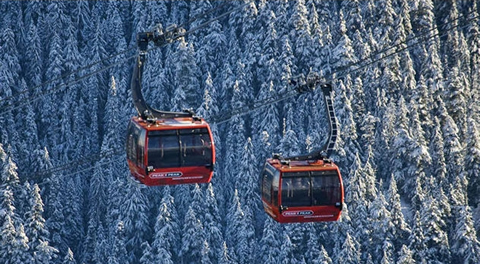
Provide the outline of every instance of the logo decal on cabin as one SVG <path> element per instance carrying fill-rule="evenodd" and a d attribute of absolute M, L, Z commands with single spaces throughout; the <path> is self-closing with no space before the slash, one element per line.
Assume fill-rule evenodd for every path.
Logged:
<path fill-rule="evenodd" d="M 282 213 L 283 216 L 288 217 L 300 216 L 313 215 L 313 211 L 309 210 L 307 211 L 286 211 Z"/>
<path fill-rule="evenodd" d="M 162 172 L 160 173 L 154 173 L 150 174 L 150 178 L 156 178 L 173 177 L 181 177 L 183 175 L 182 172 Z"/>

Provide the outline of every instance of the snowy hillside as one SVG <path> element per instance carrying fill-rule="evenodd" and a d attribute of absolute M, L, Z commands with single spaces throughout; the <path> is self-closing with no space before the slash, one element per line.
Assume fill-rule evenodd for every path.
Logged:
<path fill-rule="evenodd" d="M 0 1 L 0 190 L 0 263 L 273 263 L 480 263 L 480 13 L 477 1 L 402 0 L 328 1 L 313 0 L 281 1 Z M 149 50 L 143 83 L 145 99 L 155 108 L 175 111 L 190 108 L 211 123 L 217 149 L 215 172 L 211 184 L 161 187 L 146 187 L 133 183 L 129 178 L 125 147 L 126 130 L 129 119 L 136 114 L 129 89 L 136 52 L 136 33 L 154 29 L 160 22 L 164 28 L 174 24 L 192 32 L 172 43 Z M 321 92 L 290 96 L 276 104 L 264 104 L 256 111 L 247 110 L 252 103 L 286 96 L 291 89 L 290 78 L 310 72 L 318 73 L 334 87 L 334 100 L 340 135 L 333 158 L 341 169 L 345 190 L 345 205 L 340 221 L 331 223 L 279 224 L 266 215 L 260 197 L 260 172 L 266 159 L 274 153 L 298 155 L 322 146 L 329 130 Z"/>

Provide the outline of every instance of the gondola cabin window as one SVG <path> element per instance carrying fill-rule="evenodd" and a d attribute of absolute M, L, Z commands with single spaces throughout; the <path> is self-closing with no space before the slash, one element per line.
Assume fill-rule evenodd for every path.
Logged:
<path fill-rule="evenodd" d="M 282 179 L 282 191 L 281 202 L 282 206 L 290 207 L 313 206 L 332 205 L 341 200 L 340 183 L 336 171 L 306 171 L 302 172 L 284 172 Z"/>
<path fill-rule="evenodd" d="M 315 206 L 328 205 L 332 205 L 341 202 L 341 193 L 340 189 L 341 187 L 338 175 L 336 171 L 311 171 L 312 179 L 312 194 L 313 192 L 312 201 L 312 205 Z"/>
<path fill-rule="evenodd" d="M 181 145 L 182 166 L 203 166 L 208 165 L 211 161 L 211 157 L 212 153 L 211 144 L 208 131 L 206 128 L 200 128 L 196 129 L 191 129 L 179 130 L 179 138 Z"/>
<path fill-rule="evenodd" d="M 212 143 L 210 140 L 208 129 L 204 128 L 200 128 L 196 129 L 189 129 L 167 130 L 150 131 L 148 135 L 148 166 L 155 168 L 185 167 L 192 166 L 205 166 L 210 164 L 212 155 Z"/>
<path fill-rule="evenodd" d="M 282 205 L 287 207 L 304 206 L 311 206 L 311 193 L 310 178 L 307 172 L 295 172 L 293 173 L 284 173 L 282 180 Z"/>
<path fill-rule="evenodd" d="M 132 162 L 138 166 L 143 167 L 144 160 L 145 132 L 141 127 L 133 123 L 130 123 L 128 128 L 127 149 L 127 158 Z"/>
<path fill-rule="evenodd" d="M 262 182 L 262 195 L 264 200 L 271 204 L 275 206 L 278 206 L 278 194 L 279 180 L 280 172 L 267 163 L 265 166 Z"/>

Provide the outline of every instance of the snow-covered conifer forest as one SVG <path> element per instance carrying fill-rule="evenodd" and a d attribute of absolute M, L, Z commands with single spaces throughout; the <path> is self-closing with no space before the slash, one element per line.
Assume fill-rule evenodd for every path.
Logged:
<path fill-rule="evenodd" d="M 404 0 L 323 1 L 318 0 L 275 1 L 0 1 L 0 263 L 316 263 L 480 263 L 480 21 L 478 1 Z M 125 151 L 126 126 L 135 112 L 129 88 L 136 51 L 136 33 L 154 29 L 160 22 L 164 29 L 173 24 L 189 29 L 202 28 L 162 47 L 149 49 L 143 91 L 149 104 L 158 109 L 170 110 L 193 109 L 207 120 L 215 116 L 230 115 L 229 121 L 212 124 L 217 153 L 215 171 L 211 184 L 158 187 L 143 187 L 130 181 Z M 314 71 L 333 83 L 340 135 L 333 158 L 341 169 L 345 188 L 345 205 L 340 222 L 279 225 L 264 213 L 259 191 L 260 173 L 265 159 L 275 152 L 290 155 L 306 153 L 322 145 L 329 132 L 321 92 L 301 94 L 247 113 L 241 110 L 252 103 L 281 96 L 290 89 L 289 78 Z M 245 4 L 246 6 L 216 20 L 211 19 Z"/>

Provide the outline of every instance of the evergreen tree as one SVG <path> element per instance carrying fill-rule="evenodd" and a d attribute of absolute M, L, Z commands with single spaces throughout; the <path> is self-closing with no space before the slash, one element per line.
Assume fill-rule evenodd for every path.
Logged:
<path fill-rule="evenodd" d="M 205 195 L 205 201 L 206 211 L 203 217 L 203 225 L 205 230 L 207 246 L 208 244 L 211 248 L 209 257 L 212 262 L 214 262 L 222 256 L 222 248 L 224 241 L 222 231 L 221 220 L 217 201 L 216 197 L 216 193 L 214 192 L 213 185 L 209 183 L 206 190 Z"/>
<path fill-rule="evenodd" d="M 439 105 L 439 110 L 438 114 L 442 131 L 444 142 L 444 150 L 445 156 L 451 159 L 457 161 L 457 166 L 447 166 L 447 177 L 449 182 L 453 182 L 454 179 L 459 175 L 464 175 L 464 155 L 462 151 L 463 147 L 460 140 L 458 127 L 455 122 L 452 118 L 448 113 L 446 109 L 445 105 L 441 99 Z"/>
<path fill-rule="evenodd" d="M 117 193 L 114 178 L 118 175 L 124 175 L 118 171 L 127 166 L 123 163 L 121 164 L 109 162 L 112 165 L 107 167 L 99 166 L 95 166 L 88 192 L 88 212 L 87 214 L 89 221 L 87 228 L 87 237 L 85 240 L 85 246 L 86 252 L 93 252 L 95 247 L 96 256 L 92 256 L 98 261 L 104 258 L 105 241 L 103 235 L 107 234 L 110 228 L 116 230 L 115 226 L 107 226 L 107 217 L 111 216 L 112 211 L 108 205 L 109 202 L 121 196 L 110 197 L 110 192 L 113 194 Z M 110 85 L 110 93 L 106 107 L 106 112 L 104 117 L 107 129 L 106 134 L 101 147 L 101 157 L 96 164 L 106 164 L 109 159 L 107 154 L 121 145 L 119 136 L 120 126 L 119 114 L 120 108 L 115 78 L 112 77 Z M 91 254 L 86 254 L 87 257 L 91 257 Z"/>
<path fill-rule="evenodd" d="M 294 30 L 290 30 L 289 38 L 291 41 L 294 48 L 294 54 L 297 61 L 295 64 L 300 68 L 307 68 L 311 64 L 310 59 L 312 53 L 311 46 L 312 41 L 311 38 L 311 30 L 307 15 L 308 13 L 304 0 L 294 2 L 292 14 L 289 19 L 289 23 Z"/>
<path fill-rule="evenodd" d="M 263 51 L 259 58 L 258 63 L 259 66 L 256 72 L 260 83 L 259 90 L 256 100 L 260 102 L 278 97 L 277 91 L 277 86 L 280 82 L 277 75 L 281 74 L 281 70 L 277 66 L 276 59 L 279 53 L 277 45 L 278 38 L 275 26 L 275 14 L 269 8 L 265 7 L 261 9 L 259 19 L 263 17 L 267 20 L 265 28 L 261 27 L 264 38 L 262 42 Z M 277 105 L 273 104 L 268 104 L 259 114 L 254 116 L 252 124 L 253 129 L 252 134 L 254 145 L 263 147 L 257 156 L 259 160 L 270 156 L 274 152 L 272 148 L 278 144 L 279 122 Z M 268 135 L 268 142 L 265 142 L 265 135 Z M 267 10 L 271 11 L 266 15 Z"/>
<path fill-rule="evenodd" d="M 0 212 L 0 238 L 0 259 L 4 260 L 6 264 L 15 263 L 32 263 L 33 261 L 32 255 L 29 251 L 28 238 L 25 233 L 22 221 L 16 214 L 14 204 L 14 198 L 13 193 L 9 186 L 3 186 L 0 190 L 0 204 L 2 209 Z"/>
<path fill-rule="evenodd" d="M 237 182 L 237 189 L 240 195 L 240 202 L 244 209 L 244 211 L 248 229 L 243 231 L 248 232 L 248 244 L 251 245 L 250 255 L 253 255 L 257 248 L 254 246 L 255 234 L 255 229 L 257 229 L 258 217 L 262 211 L 261 204 L 258 199 L 258 193 L 260 192 L 258 182 L 258 176 L 260 172 L 256 166 L 252 166 L 257 160 L 254 152 L 255 150 L 251 138 L 248 138 L 244 145 L 241 154 L 239 166 L 239 175 L 243 175 L 242 180 Z"/>
<path fill-rule="evenodd" d="M 73 252 L 69 249 L 62 262 L 62 264 L 75 264 L 77 263 L 73 255 Z"/>
<path fill-rule="evenodd" d="M 290 264 L 299 263 L 299 260 L 295 258 L 294 253 L 294 248 L 295 246 L 291 241 L 289 237 L 286 233 L 283 233 L 282 242 L 282 246 L 281 244 L 279 258 L 282 264 Z"/>
<path fill-rule="evenodd" d="M 410 131 L 410 127 L 404 115 L 410 112 L 404 102 L 403 98 L 400 98 L 398 107 L 401 114 L 398 115 L 398 119 L 396 123 L 398 134 L 393 143 L 393 147 L 396 151 L 398 157 L 394 157 L 394 167 L 392 168 L 396 176 L 402 184 L 402 188 L 406 193 L 414 188 L 415 181 L 418 177 L 421 182 L 424 182 L 425 173 L 424 169 L 430 164 L 431 158 L 427 150 L 426 144 L 421 132 L 414 130 Z M 419 129 L 416 125 L 414 129 Z M 414 107 L 411 111 L 415 111 Z M 415 112 L 411 113 L 415 116 Z"/>
<path fill-rule="evenodd" d="M 47 90 L 52 90 L 65 84 L 64 81 L 59 78 L 65 72 L 63 48 L 65 43 L 65 40 L 61 34 L 62 30 L 68 26 L 66 17 L 64 12 L 65 7 L 63 2 L 50 2 L 47 6 L 47 11 L 45 14 L 45 21 L 46 25 L 49 25 L 48 30 L 45 34 L 41 35 L 46 39 L 41 43 L 46 43 L 48 57 L 46 65 L 45 79 L 52 80 L 57 80 L 54 82 L 50 82 L 46 87 Z M 51 147 L 50 151 L 52 159 L 57 159 L 58 155 L 52 147 L 58 145 L 59 127 L 53 124 L 57 124 L 57 117 L 58 109 L 56 109 L 55 104 L 62 101 L 57 93 L 55 93 L 50 96 L 43 96 L 39 107 L 41 118 L 41 122 L 39 126 L 39 138 Z"/>
<path fill-rule="evenodd" d="M 182 237 L 181 248 L 179 254 L 179 258 L 188 263 L 196 261 L 201 260 L 203 255 L 204 255 L 203 250 L 204 243 L 206 242 L 205 234 L 203 226 L 200 220 L 191 206 L 190 206 L 185 216 L 184 225 L 182 231 Z"/>
<path fill-rule="evenodd" d="M 261 256 L 261 262 L 267 264 L 279 263 L 281 260 L 279 259 L 280 251 L 280 238 L 281 230 L 276 222 L 269 217 L 268 216 L 264 222 L 264 227 L 261 239 L 259 243 L 259 247 L 260 251 L 259 256 Z"/>
<path fill-rule="evenodd" d="M 17 107 L 13 107 L 16 103 L 13 96 L 17 96 L 22 83 L 20 77 L 20 68 L 19 59 L 14 36 L 12 17 L 8 14 L 5 18 L 5 23 L 0 26 L 2 32 L 0 35 L 0 40 L 2 44 L 0 48 L 0 60 L 1 64 L 0 69 L 1 78 L 0 87 L 0 95 L 1 95 L 9 100 L 1 102 L 3 110 L 4 107 L 8 110 L 3 113 L 3 117 L 0 121 L 2 126 L 1 133 L 3 142 L 8 142 L 11 147 L 11 155 L 16 158 L 19 154 L 20 142 L 19 134 L 17 129 L 23 129 L 22 125 L 15 121 L 19 116 L 16 109 Z"/>
<path fill-rule="evenodd" d="M 144 264 L 154 263 L 154 258 L 155 258 L 153 254 L 153 250 L 148 241 L 144 241 L 141 246 L 142 250 L 143 251 L 142 256 L 139 261 L 139 263 Z"/>
<path fill-rule="evenodd" d="M 477 238 L 475 230 L 471 211 L 470 206 L 466 205 L 461 207 L 459 217 L 457 221 L 456 228 L 452 238 L 454 242 L 453 243 L 451 248 L 452 256 L 452 262 L 475 263 L 480 260 L 480 243 Z"/>
<path fill-rule="evenodd" d="M 107 263 L 112 264 L 129 263 L 128 259 L 129 259 L 126 248 L 125 243 L 125 232 L 124 225 L 122 221 L 117 221 L 115 234 L 114 235 L 112 250 L 112 253 L 109 255 Z"/>
<path fill-rule="evenodd" d="M 162 195 L 163 196 L 159 207 L 159 212 L 156 220 L 154 238 L 152 245 L 152 254 L 156 254 L 155 260 L 160 263 L 173 263 L 178 253 L 179 253 L 175 246 L 180 243 L 179 236 L 180 236 L 179 229 L 178 216 L 175 205 L 173 196 L 171 195 L 169 186 L 165 186 Z"/>
<path fill-rule="evenodd" d="M 371 243 L 374 247 L 369 251 L 373 257 L 374 263 L 388 263 L 388 260 L 393 260 L 393 251 L 394 253 L 393 241 L 395 238 L 394 234 L 393 225 L 391 221 L 391 213 L 387 209 L 387 203 L 383 194 L 380 192 L 370 206 L 370 213 L 372 224 Z"/>
<path fill-rule="evenodd" d="M 445 96 L 443 97 L 445 101 L 445 106 L 452 119 L 455 120 L 456 124 L 459 129 L 458 133 L 460 139 L 464 139 L 466 134 L 467 128 L 467 106 L 468 100 L 467 100 L 469 92 L 467 87 L 470 87 L 466 74 L 457 66 L 453 66 L 449 71 L 447 75 L 447 83 L 445 89 Z"/>
<path fill-rule="evenodd" d="M 345 183 L 345 202 L 351 210 L 351 225 L 354 230 L 356 230 L 355 235 L 362 245 L 362 248 L 369 249 L 369 238 L 372 231 L 370 227 L 370 218 L 368 210 L 368 206 L 370 202 L 371 197 L 367 198 L 367 188 L 363 172 L 362 173 L 361 161 L 358 153 L 357 152 L 354 162 L 349 169 L 349 173 L 350 177 L 348 182 Z"/>
<path fill-rule="evenodd" d="M 332 51 L 332 62 L 334 69 L 337 69 L 336 72 L 342 71 L 346 68 L 350 66 L 350 64 L 357 62 L 357 58 L 352 47 L 352 43 L 350 39 L 346 33 L 347 33 L 346 23 L 342 12 L 341 10 L 339 16 L 340 22 L 338 32 L 340 34 L 340 38 L 336 47 Z M 345 77 L 343 73 L 340 77 Z"/>
<path fill-rule="evenodd" d="M 426 42 L 419 43 L 423 45 L 415 45 L 412 57 L 418 58 L 414 62 L 414 67 L 418 75 L 424 76 L 425 80 L 430 88 L 430 92 L 434 100 L 431 108 L 436 109 L 438 106 L 439 98 L 443 92 L 444 89 L 443 84 L 443 65 L 442 65 L 438 49 L 439 45 L 439 41 L 438 37 L 439 33 L 434 21 L 433 4 L 431 0 L 423 0 L 418 3 L 417 8 L 424 11 L 412 16 L 412 25 L 414 29 L 414 34 L 422 36 L 430 36 Z"/>
<path fill-rule="evenodd" d="M 175 70 L 174 83 L 175 91 L 173 95 L 172 102 L 173 109 L 177 111 L 191 108 L 196 109 L 200 106 L 200 102 L 199 98 L 202 98 L 199 86 L 201 88 L 199 80 L 200 75 L 199 69 L 195 61 L 195 52 L 192 44 L 189 44 L 181 37 L 178 47 L 178 51 L 173 54 L 175 63 L 173 66 Z"/>
<path fill-rule="evenodd" d="M 43 216 L 44 209 L 43 208 L 44 205 L 41 198 L 40 193 L 40 188 L 36 183 L 33 188 L 29 188 L 31 199 L 30 203 L 31 207 L 30 211 L 26 215 L 26 223 L 25 232 L 29 240 L 29 246 L 30 252 L 32 252 L 35 260 L 39 263 L 48 263 L 55 258 L 58 251 L 57 249 L 49 245 L 49 233 L 46 227 L 45 222 L 46 222 Z"/>
<path fill-rule="evenodd" d="M 126 189 L 125 195 L 121 197 L 122 201 L 119 207 L 120 218 L 122 219 L 124 241 L 126 250 L 128 253 L 128 262 L 135 262 L 142 256 L 142 248 L 138 247 L 148 236 L 147 235 L 151 233 L 150 222 L 148 218 L 148 209 L 146 196 L 141 192 L 141 188 L 136 184 L 130 183 L 126 185 L 122 184 Z"/>
<path fill-rule="evenodd" d="M 480 204 L 480 200 L 475 194 L 480 192 L 480 132 L 477 127 L 476 122 L 472 119 L 468 119 L 468 127 L 466 143 L 465 163 L 465 167 L 466 177 L 468 181 L 468 187 L 469 201 L 471 205 L 477 206 Z"/>
<path fill-rule="evenodd" d="M 35 247 L 34 258 L 35 263 L 47 264 L 52 263 L 58 256 L 56 255 L 60 252 L 55 248 L 53 247 L 48 244 L 48 241 L 40 241 L 40 243 Z"/>
<path fill-rule="evenodd" d="M 412 264 L 416 263 L 414 259 L 413 258 L 412 253 L 406 245 L 403 245 L 399 254 L 399 257 L 397 263 L 402 264 L 406 264 L 410 263 Z"/>
<path fill-rule="evenodd" d="M 333 262 L 332 261 L 324 247 L 324 246 L 318 243 L 318 237 L 315 232 L 309 232 L 308 235 L 307 250 L 305 253 L 305 261 L 308 263 L 314 263 L 318 264 L 322 263 L 326 264 L 330 264 Z"/>
<path fill-rule="evenodd" d="M 236 161 L 237 161 L 243 146 L 246 141 L 245 136 L 245 132 L 246 128 L 244 119 L 237 115 L 231 118 L 230 123 L 232 124 L 226 132 L 227 133 L 226 140 L 225 148 L 226 154 L 224 158 L 225 160 L 225 176 L 229 183 L 224 190 L 230 196 L 226 199 L 230 198 L 233 192 L 233 187 L 238 186 L 236 182 L 243 183 L 243 180 L 239 178 L 235 172 L 237 171 Z M 239 81 L 236 81 L 233 88 L 234 90 L 233 97 L 231 98 L 231 102 L 232 108 L 237 110 L 241 109 L 245 106 L 246 102 L 245 94 L 242 92 Z"/>
<path fill-rule="evenodd" d="M 387 211 L 390 212 L 391 218 L 391 222 L 393 226 L 393 232 L 394 238 L 392 241 L 394 248 L 398 250 L 403 245 L 407 242 L 407 240 L 410 235 L 411 231 L 409 226 L 402 211 L 402 207 L 400 195 L 399 195 L 395 178 L 392 174 L 390 180 L 388 190 L 385 198 L 388 202 L 387 207 Z"/>
<path fill-rule="evenodd" d="M 344 263 L 360 263 L 360 252 L 357 245 L 356 241 L 348 234 L 347 233 L 346 237 L 345 241 L 344 241 L 341 249 L 336 257 L 337 261 Z"/>
<path fill-rule="evenodd" d="M 199 108 L 197 109 L 196 113 L 200 116 L 206 119 L 217 116 L 219 113 L 218 96 L 216 88 L 211 77 L 210 73 L 208 71 L 207 75 L 207 79 L 205 81 L 205 88 L 204 90 L 203 101 Z"/>
<path fill-rule="evenodd" d="M 445 190 L 447 190 L 449 183 L 447 177 L 447 170 L 445 154 L 444 147 L 444 141 L 440 123 L 439 119 L 436 117 L 434 117 L 433 123 L 435 127 L 432 131 L 432 138 L 430 144 L 430 150 L 432 158 L 432 165 L 430 171 L 431 174 L 434 175 L 440 186 Z"/>
<path fill-rule="evenodd" d="M 201 67 L 202 72 L 203 72 L 202 76 L 206 76 L 206 72 L 212 74 L 212 79 L 216 80 L 218 75 L 221 71 L 221 69 L 225 60 L 224 54 L 226 54 L 228 48 L 227 43 L 227 39 L 222 29 L 222 25 L 217 21 L 213 21 L 209 26 L 206 31 L 205 37 L 199 38 L 198 52 L 196 52 L 197 62 L 198 65 L 205 65 Z"/>
<path fill-rule="evenodd" d="M 431 137 L 433 133 L 432 128 L 438 127 L 434 125 L 431 115 L 431 111 L 433 104 L 433 99 L 427 86 L 426 81 L 422 74 L 417 82 L 416 89 L 412 90 L 411 100 L 415 103 L 419 117 L 420 123 L 421 121 L 422 126 L 427 138 Z"/>
<path fill-rule="evenodd" d="M 470 90 L 471 94 L 468 105 L 469 117 L 476 119 L 477 121 L 480 115 L 480 108 L 476 103 L 480 97 L 479 87 L 478 86 L 480 75 L 479 51 L 480 43 L 477 37 L 480 31 L 478 24 L 478 18 L 477 3 L 472 1 L 472 5 L 473 6 L 469 7 L 468 18 L 473 23 L 468 23 L 465 35 L 470 52 L 469 82 L 471 86 Z"/>
<path fill-rule="evenodd" d="M 411 250 L 411 252 L 407 251 L 402 248 L 401 255 L 400 253 L 400 258 L 405 260 L 412 259 L 416 262 L 421 263 L 424 258 L 425 260 L 427 253 L 426 255 L 427 247 L 425 235 L 423 230 L 424 226 L 420 218 L 420 211 L 415 211 L 412 227 L 412 232 L 409 238 L 410 243 L 407 248 Z"/>
<path fill-rule="evenodd" d="M 248 238 L 250 235 L 248 234 L 250 229 L 246 226 L 245 215 L 241 205 L 237 190 L 235 189 L 233 197 L 226 217 L 227 221 L 226 228 L 226 234 L 225 234 L 227 245 L 231 248 L 230 255 L 233 260 L 239 263 L 244 263 L 244 261 L 252 257 L 247 255 L 250 251 L 250 245 L 247 244 Z"/>
<path fill-rule="evenodd" d="M 440 52 L 443 56 L 442 60 L 446 71 L 459 67 L 461 72 L 467 71 L 468 66 L 467 65 L 470 60 L 470 49 L 466 47 L 466 42 L 463 31 L 458 29 L 460 21 L 459 18 L 462 14 L 460 14 L 459 5 L 455 2 L 450 3 L 446 2 L 437 5 L 435 14 L 438 20 L 442 20 L 439 26 L 439 31 L 447 31 L 448 33 L 444 39 L 444 43 L 442 43 Z M 456 76 L 461 76 L 464 74 L 460 74 Z"/>
<path fill-rule="evenodd" d="M 427 247 L 424 253 L 425 259 L 429 262 L 450 262 L 451 260 L 450 247 L 447 234 L 443 229 L 446 226 L 441 217 L 441 213 L 438 209 L 438 202 L 430 196 L 428 196 L 420 212 L 421 216 L 422 216 L 420 220 L 423 226 L 423 230 L 424 242 Z"/>
<path fill-rule="evenodd" d="M 393 144 L 394 140 L 397 135 L 397 129 L 395 128 L 396 112 L 396 107 L 392 100 L 387 104 L 383 100 L 379 100 L 376 107 L 380 110 L 378 114 L 379 119 L 379 123 L 377 123 L 377 127 L 375 135 L 376 136 L 374 152 L 375 152 L 374 156 L 376 159 L 376 164 L 378 164 L 377 171 L 377 177 L 379 177 L 386 180 L 392 174 L 393 170 L 393 164 L 398 161 L 389 157 L 397 154 L 393 148 Z M 384 97 L 382 94 L 380 97 Z"/>

